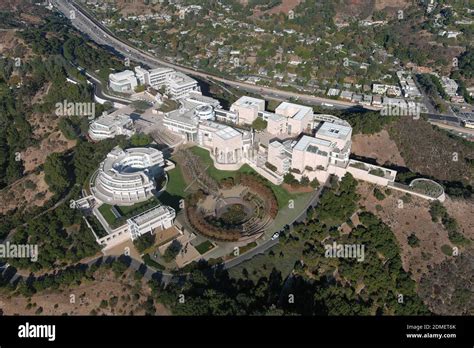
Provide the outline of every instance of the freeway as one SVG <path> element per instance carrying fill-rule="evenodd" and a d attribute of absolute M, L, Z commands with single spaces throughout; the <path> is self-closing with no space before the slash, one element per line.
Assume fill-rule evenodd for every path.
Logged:
<path fill-rule="evenodd" d="M 81 6 L 70 0 L 52 0 L 53 5 L 68 18 L 72 21 L 73 26 L 99 44 L 108 46 L 114 49 L 114 51 L 132 60 L 139 62 L 152 68 L 159 67 L 168 67 L 199 78 L 209 81 L 216 81 L 241 90 L 280 100 L 292 98 L 311 105 L 331 104 L 335 108 L 347 108 L 362 107 L 361 105 L 354 103 L 330 99 L 299 93 L 281 90 L 274 88 L 257 86 L 247 83 L 231 80 L 213 75 L 196 69 L 187 67 L 158 58 L 140 49 L 134 47 L 123 40 L 116 37 L 112 32 L 96 19 L 92 16 Z M 371 107 L 365 106 L 364 108 L 371 110 L 379 110 Z"/>
<path fill-rule="evenodd" d="M 456 126 L 460 126 L 460 121 L 459 117 L 455 116 L 447 115 L 442 115 L 429 113 L 427 116 L 428 120 L 434 122 L 442 122 L 448 124 L 450 124 Z"/>

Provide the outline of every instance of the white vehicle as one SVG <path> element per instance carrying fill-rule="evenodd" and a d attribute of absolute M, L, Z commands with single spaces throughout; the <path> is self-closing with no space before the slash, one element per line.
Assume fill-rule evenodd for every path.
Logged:
<path fill-rule="evenodd" d="M 277 231 L 276 234 L 275 232 L 271 238 L 271 240 L 275 240 L 279 238 L 279 234 Z"/>
<path fill-rule="evenodd" d="M 331 107 L 335 106 L 333 104 L 325 103 L 324 102 L 320 104 L 323 106 Z"/>

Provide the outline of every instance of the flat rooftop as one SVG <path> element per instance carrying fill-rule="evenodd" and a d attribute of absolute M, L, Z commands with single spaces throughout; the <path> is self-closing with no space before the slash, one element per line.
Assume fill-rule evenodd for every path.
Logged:
<path fill-rule="evenodd" d="M 233 138 L 241 135 L 241 133 L 234 129 L 230 127 L 226 127 L 226 128 L 220 130 L 216 132 L 216 135 L 220 137 L 225 140 Z"/>
<path fill-rule="evenodd" d="M 218 107 L 220 106 L 220 102 L 218 100 L 211 97 L 205 96 L 200 93 L 201 92 L 191 91 L 188 96 L 185 100 L 193 104 L 209 104 L 213 106 Z"/>
<path fill-rule="evenodd" d="M 265 106 L 265 101 L 262 99 L 255 98 L 247 96 L 241 96 L 237 101 L 232 104 L 236 106 L 247 107 L 255 107 L 260 108 L 258 107 L 264 108 Z"/>
<path fill-rule="evenodd" d="M 270 119 L 274 121 L 281 121 L 287 119 L 283 116 L 278 114 L 272 113 L 268 115 L 269 119 Z"/>
<path fill-rule="evenodd" d="M 197 126 L 198 122 L 198 120 L 193 119 L 194 115 L 194 109 L 182 108 L 180 108 L 167 113 L 165 116 L 165 119 L 173 120 L 174 121 L 189 125 L 190 126 Z"/>
<path fill-rule="evenodd" d="M 210 128 L 214 131 L 214 134 L 225 140 L 227 140 L 233 138 L 237 136 L 242 136 L 242 133 L 235 129 L 229 126 L 210 121 L 202 121 L 201 124 L 202 126 Z"/>
<path fill-rule="evenodd" d="M 276 148 L 284 147 L 283 146 L 283 144 L 278 141 L 274 141 L 270 143 L 269 146 Z"/>
<path fill-rule="evenodd" d="M 126 70 L 124 71 L 110 74 L 109 77 L 111 79 L 119 81 L 124 80 L 125 80 L 131 77 L 135 77 L 134 71 Z"/>
<path fill-rule="evenodd" d="M 326 122 L 324 122 L 321 127 L 317 130 L 316 137 L 319 135 L 340 139 L 347 139 L 348 136 L 351 131 L 351 127 L 338 124 Z"/>
<path fill-rule="evenodd" d="M 313 114 L 313 112 L 312 108 L 302 105 L 287 102 L 283 102 L 276 108 L 275 113 L 280 114 L 287 115 L 292 118 L 297 120 L 301 120 L 302 119 L 309 113 Z"/>
<path fill-rule="evenodd" d="M 149 222 L 152 221 L 158 217 L 168 214 L 171 208 L 167 206 L 159 205 L 134 217 L 133 216 L 130 220 L 140 226 Z"/>
<path fill-rule="evenodd" d="M 182 73 L 178 72 L 174 72 L 169 78 L 169 82 L 172 87 L 180 87 L 185 86 L 191 84 L 197 84 L 197 81 L 190 77 Z"/>
<path fill-rule="evenodd" d="M 149 70 L 150 75 L 160 74 L 165 73 L 172 73 L 174 70 L 170 68 L 156 68 Z"/>
<path fill-rule="evenodd" d="M 297 143 L 294 148 L 295 150 L 306 151 L 311 144 L 314 147 L 318 147 L 318 145 L 321 146 L 330 147 L 331 143 L 330 141 L 322 139 L 312 137 L 305 135 L 297 142 Z"/>
<path fill-rule="evenodd" d="M 117 111 L 110 114 L 103 115 L 93 121 L 93 123 L 107 127 L 109 127 L 115 125 L 123 125 L 129 122 L 131 119 L 130 115 L 119 112 L 118 113 Z"/>

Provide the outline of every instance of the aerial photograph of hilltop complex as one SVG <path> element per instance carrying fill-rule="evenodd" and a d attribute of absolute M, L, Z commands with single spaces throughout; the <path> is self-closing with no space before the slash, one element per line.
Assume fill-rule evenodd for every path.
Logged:
<path fill-rule="evenodd" d="M 474 1 L 445 0 L 5 0 L 0 2 L 0 327 L 6 344 L 63 343 L 137 343 L 150 338 L 124 337 L 119 332 L 141 330 L 145 322 L 165 332 L 183 324 L 188 334 L 167 338 L 162 342 L 207 343 L 220 339 L 202 334 L 210 324 L 220 333 L 232 324 L 236 342 L 247 342 L 257 334 L 256 343 L 286 342 L 274 329 L 301 330 L 304 323 L 323 332 L 338 327 L 340 343 L 472 344 L 474 301 Z M 91 336 L 78 335 L 73 327 L 86 327 Z"/>

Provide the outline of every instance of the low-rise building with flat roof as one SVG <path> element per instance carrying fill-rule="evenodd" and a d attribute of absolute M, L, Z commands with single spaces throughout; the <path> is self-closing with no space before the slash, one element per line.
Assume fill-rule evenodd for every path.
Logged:
<path fill-rule="evenodd" d="M 282 102 L 275 110 L 275 114 L 269 116 L 267 122 L 267 131 L 271 134 L 277 135 L 282 134 L 293 135 L 312 130 L 311 129 L 311 125 L 313 117 L 313 112 L 312 108 L 305 106 L 286 102 Z"/>
<path fill-rule="evenodd" d="M 150 70 L 138 66 L 134 68 L 135 72 L 128 70 L 114 74 L 109 75 L 111 89 L 118 92 L 129 93 L 133 92 L 135 87 L 139 84 L 149 86 L 157 90 L 164 88 L 166 93 L 175 99 L 186 97 L 192 92 L 200 92 L 198 82 L 194 79 L 182 73 L 169 68 L 157 68 Z"/>
<path fill-rule="evenodd" d="M 258 118 L 258 113 L 265 110 L 265 100 L 246 96 L 243 96 L 231 105 L 230 111 L 234 112 L 237 116 L 238 124 L 251 124 Z"/>
<path fill-rule="evenodd" d="M 203 121 L 199 123 L 197 142 L 201 147 L 207 148 L 217 164 L 236 164 L 243 163 L 243 159 L 248 157 L 248 153 L 252 144 L 252 136 L 250 132 L 239 130 L 225 125 L 210 121 Z"/>
<path fill-rule="evenodd" d="M 186 75 L 179 72 L 175 72 L 169 76 L 166 85 L 167 92 L 175 99 L 179 99 L 188 96 L 190 92 L 199 90 L 199 87 L 197 81 Z"/>
<path fill-rule="evenodd" d="M 118 110 L 112 113 L 103 115 L 96 119 L 89 125 L 88 135 L 93 141 L 98 141 L 109 138 L 113 138 L 118 135 L 125 135 L 129 137 L 134 134 L 133 125 L 133 121 L 130 115 L 122 113 L 120 110 Z"/>
<path fill-rule="evenodd" d="M 109 86 L 113 91 L 123 93 L 133 93 L 135 88 L 138 85 L 137 80 L 133 71 L 126 70 L 121 72 L 115 73 L 109 75 Z"/>
<path fill-rule="evenodd" d="M 167 81 L 174 71 L 173 69 L 169 68 L 158 68 L 147 70 L 139 66 L 135 67 L 135 73 L 140 84 L 144 85 L 148 85 L 156 89 L 158 89 L 167 83 Z"/>
<path fill-rule="evenodd" d="M 278 174 L 283 175 L 289 172 L 295 173 L 299 176 L 306 176 L 310 179 L 318 178 L 318 180 L 323 180 L 327 177 L 329 170 L 329 166 L 344 168 L 348 166 L 351 146 L 351 139 L 352 129 L 349 125 L 338 122 L 322 121 L 317 128 L 314 136 L 302 135 L 298 140 L 290 141 L 283 143 L 276 141 L 271 142 L 268 149 L 268 155 L 267 162 L 274 166 Z"/>
<path fill-rule="evenodd" d="M 176 216 L 175 210 L 171 207 L 163 205 L 159 205 L 131 218 L 126 221 L 128 225 L 131 239 L 134 240 L 147 233 L 153 233 L 157 229 L 163 230 L 169 228 L 173 226 L 173 222 Z"/>

